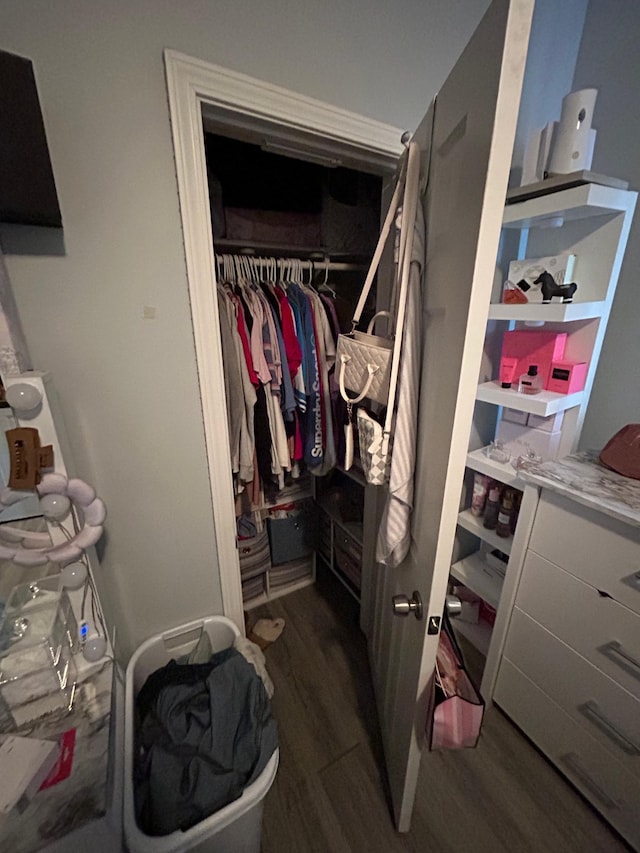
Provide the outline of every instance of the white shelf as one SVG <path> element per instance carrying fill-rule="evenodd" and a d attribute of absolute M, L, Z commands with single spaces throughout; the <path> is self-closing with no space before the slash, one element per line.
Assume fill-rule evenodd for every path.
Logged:
<path fill-rule="evenodd" d="M 450 575 L 497 610 L 499 604 L 503 581 L 484 561 L 479 554 L 475 553 L 451 565 Z"/>
<path fill-rule="evenodd" d="M 354 465 L 348 470 L 339 465 L 336 465 L 336 470 L 365 488 L 367 484 L 363 470 Z"/>
<path fill-rule="evenodd" d="M 535 395 L 520 394 L 514 389 L 503 389 L 498 381 L 492 381 L 479 384 L 476 394 L 476 400 L 510 408 L 546 417 L 571 408 L 580 405 L 584 397 L 584 392 L 578 392 L 571 394 L 560 394 L 544 390 Z"/>
<path fill-rule="evenodd" d="M 492 320 L 500 320 L 528 322 L 566 322 L 598 318 L 603 315 L 606 305 L 605 301 L 592 301 L 590 302 L 554 303 L 544 304 L 509 304 L 495 303 L 490 305 L 488 318 Z"/>
<path fill-rule="evenodd" d="M 580 186 L 540 196 L 521 202 L 506 205 L 503 217 L 503 227 L 510 228 L 550 227 L 560 217 L 564 222 L 618 213 L 629 210 L 629 191 L 593 184 L 586 184 Z"/>
<path fill-rule="evenodd" d="M 248 611 L 274 600 L 280 597 L 302 589 L 315 583 L 315 577 L 311 574 L 290 583 L 269 590 L 269 593 L 264 592 L 257 596 L 243 601 L 243 608 Z"/>
<path fill-rule="evenodd" d="M 487 657 L 491 640 L 491 636 L 492 630 L 490 625 L 483 621 L 476 624 L 462 621 L 458 619 L 453 619 L 452 622 L 455 631 L 465 638 L 483 655 Z"/>
<path fill-rule="evenodd" d="M 495 530 L 488 529 L 483 526 L 483 518 L 474 516 L 469 508 L 458 515 L 458 525 L 489 544 L 492 548 L 496 548 L 506 554 L 510 554 L 513 536 L 505 537 L 499 537 Z"/>
<path fill-rule="evenodd" d="M 522 489 L 524 488 L 524 483 L 519 479 L 517 471 L 512 467 L 511 463 L 499 463 L 489 458 L 485 453 L 483 448 L 467 453 L 467 467 L 486 475 L 506 485 L 510 485 Z"/>

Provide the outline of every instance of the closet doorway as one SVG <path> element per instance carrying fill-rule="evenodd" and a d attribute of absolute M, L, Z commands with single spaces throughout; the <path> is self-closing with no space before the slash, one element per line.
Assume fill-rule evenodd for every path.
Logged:
<path fill-rule="evenodd" d="M 421 523 L 414 527 L 415 545 L 397 571 L 376 567 L 376 596 L 371 621 L 366 616 L 368 601 L 363 596 L 361 620 L 368 643 L 396 823 L 400 832 L 409 828 L 420 767 L 430 679 L 434 669 L 440 621 L 444 605 L 474 403 L 489 300 L 493 281 L 534 0 L 495 0 L 412 137 L 421 151 L 420 189 L 426 208 L 426 265 L 428 280 L 422 311 L 429 332 L 420 337 L 423 367 L 420 376 L 420 397 L 429 403 L 418 407 L 415 511 Z M 203 116 L 211 105 L 241 121 L 281 128 L 285 144 L 310 149 L 320 138 L 324 155 L 330 147 L 355 156 L 359 166 L 368 157 L 391 167 L 400 151 L 400 133 L 336 109 L 175 54 L 165 57 L 189 284 L 218 542 L 218 564 L 224 567 L 224 610 L 242 623 L 239 582 L 228 577 L 228 567 L 236 565 L 234 507 L 217 496 L 232 493 L 228 455 L 215 452 L 228 433 L 220 401 L 224 381 L 215 294 L 215 272 L 203 137 Z M 425 603 L 423 620 L 416 593 L 415 619 L 401 620 L 393 615 L 391 597 L 411 595 L 417 589 Z"/>
<path fill-rule="evenodd" d="M 217 273 L 212 241 L 212 216 L 205 149 L 215 145 L 221 157 L 235 156 L 228 146 L 258 145 L 283 158 L 381 176 L 383 204 L 392 183 L 398 156 L 402 150 L 400 130 L 230 71 L 166 50 L 165 56 L 183 226 L 195 346 L 201 394 L 224 613 L 241 626 L 244 622 L 231 465 L 227 454 L 220 451 L 228 434 L 226 411 L 220 404 L 220 391 L 225 385 L 216 290 Z M 362 622 L 373 618 L 367 609 L 366 564 L 373 559 L 372 547 L 363 556 Z M 222 238 L 216 250 L 234 248 Z"/>

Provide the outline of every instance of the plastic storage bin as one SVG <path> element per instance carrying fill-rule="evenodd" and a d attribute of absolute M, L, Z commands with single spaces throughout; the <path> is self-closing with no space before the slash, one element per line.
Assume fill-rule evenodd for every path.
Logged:
<path fill-rule="evenodd" d="M 276 775 L 280 752 L 276 750 L 260 776 L 244 790 L 242 796 L 186 831 L 179 831 L 163 836 L 149 836 L 138 828 L 135 817 L 133 778 L 134 722 L 134 704 L 136 695 L 150 674 L 174 658 L 189 654 L 196 645 L 203 631 L 208 632 L 214 653 L 230 646 L 240 633 L 234 623 L 222 616 L 212 616 L 151 637 L 141 645 L 129 661 L 126 672 L 125 707 L 124 816 L 124 830 L 127 849 L 132 853 L 236 853 L 260 853 L 264 799 Z"/>

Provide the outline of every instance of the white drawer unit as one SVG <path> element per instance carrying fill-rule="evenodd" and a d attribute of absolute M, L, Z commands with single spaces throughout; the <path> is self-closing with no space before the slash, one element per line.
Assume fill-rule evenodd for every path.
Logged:
<path fill-rule="evenodd" d="M 569 499 L 544 490 L 540 500 L 529 544 L 529 548 L 597 589 L 610 595 L 617 601 L 640 614 L 640 530 L 596 511 L 579 505 Z"/>
<path fill-rule="evenodd" d="M 629 524 L 584 505 L 578 486 L 576 500 L 554 492 L 552 486 L 542 488 L 517 579 L 493 699 L 635 848 L 640 850 L 640 529 L 629 512 Z"/>
<path fill-rule="evenodd" d="M 503 659 L 495 689 L 494 699 L 499 705 L 616 829 L 636 849 L 640 847 L 640 782 L 595 739 L 554 702 L 513 664 Z"/>
<path fill-rule="evenodd" d="M 625 690 L 516 607 L 513 614 L 504 653 L 506 658 L 516 666 L 595 739 L 632 773 L 640 778 L 640 702 Z"/>
<path fill-rule="evenodd" d="M 517 606 L 640 700 L 640 616 L 609 597 L 602 595 L 595 589 L 531 551 L 527 552 L 517 596 Z"/>

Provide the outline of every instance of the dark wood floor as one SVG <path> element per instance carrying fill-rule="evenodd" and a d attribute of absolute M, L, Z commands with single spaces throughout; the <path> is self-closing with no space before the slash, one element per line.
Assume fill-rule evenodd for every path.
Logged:
<path fill-rule="evenodd" d="M 475 750 L 425 754 L 411 832 L 403 836 L 396 833 L 390 816 L 384 770 L 364 638 L 357 627 L 357 606 L 329 573 L 321 574 L 317 584 L 260 608 L 251 613 L 251 622 L 260 617 L 285 617 L 285 632 L 266 652 L 268 668 L 275 684 L 274 710 L 279 724 L 281 762 L 276 780 L 265 801 L 263 853 L 350 853 L 409 851 L 424 853 L 486 853 L 620 853 L 629 849 L 504 716 L 497 708 L 487 710 L 481 741 Z"/>

